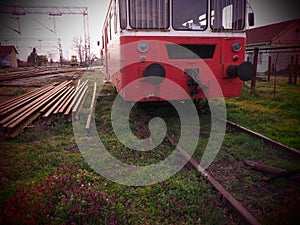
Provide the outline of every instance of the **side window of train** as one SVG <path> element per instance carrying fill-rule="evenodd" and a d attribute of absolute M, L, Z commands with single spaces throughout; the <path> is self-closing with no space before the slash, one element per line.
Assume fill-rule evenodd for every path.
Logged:
<path fill-rule="evenodd" d="M 112 36 L 111 27 L 111 18 L 110 16 L 109 23 L 109 28 L 108 26 L 109 32 L 108 30 L 109 34 L 109 41 L 112 40 Z"/>
<path fill-rule="evenodd" d="M 114 22 L 114 33 L 117 33 L 117 19 L 116 4 L 116 0 L 114 0 L 113 12 Z"/>
<path fill-rule="evenodd" d="M 102 38 L 102 49 L 104 49 L 105 43 L 104 44 L 105 40 L 103 35 Z"/>
<path fill-rule="evenodd" d="M 108 40 L 108 31 L 107 27 L 108 27 L 106 24 L 105 31 L 105 46 L 107 46 Z"/>
<path fill-rule="evenodd" d="M 119 11 L 120 21 L 120 25 L 121 29 L 126 29 L 127 24 L 126 19 L 127 9 L 126 4 L 126 0 L 119 0 Z"/>

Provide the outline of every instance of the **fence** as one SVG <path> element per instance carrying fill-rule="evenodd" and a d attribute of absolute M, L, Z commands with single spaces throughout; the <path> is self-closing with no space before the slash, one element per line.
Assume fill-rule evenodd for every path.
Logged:
<path fill-rule="evenodd" d="M 263 80 L 274 83 L 274 95 L 276 92 L 276 86 L 285 84 L 288 85 L 293 85 L 299 83 L 300 75 L 300 64 L 299 60 L 300 54 L 300 46 L 289 46 L 287 47 L 278 47 L 262 48 L 258 48 L 246 49 L 246 59 L 254 64 L 255 69 L 256 73 L 255 77 L 251 80 L 251 89 L 257 89 L 256 84 L 258 80 Z"/>

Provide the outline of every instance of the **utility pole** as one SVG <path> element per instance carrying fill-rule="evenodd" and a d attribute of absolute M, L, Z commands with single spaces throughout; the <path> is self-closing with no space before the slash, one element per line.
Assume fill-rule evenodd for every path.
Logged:
<path fill-rule="evenodd" d="M 18 30 L 15 29 L 6 25 L 10 29 L 11 29 L 20 34 L 21 34 L 21 29 L 19 19 L 19 15 L 36 14 L 43 14 L 48 15 L 53 17 L 54 28 L 51 29 L 42 24 L 35 19 L 34 20 L 53 33 L 56 33 L 56 28 L 55 21 L 54 17 L 58 16 L 67 15 L 83 15 L 84 42 L 85 54 L 85 59 L 88 65 L 90 64 L 90 41 L 88 21 L 88 11 L 87 7 L 81 7 L 59 6 L 43 6 L 7 5 L 0 5 L 0 14 L 10 14 L 16 16 L 18 23 Z M 60 59 L 62 63 L 62 52 L 60 52 Z M 59 48 L 61 50 L 61 43 Z M 0 24 L 2 24 L 0 20 Z"/>

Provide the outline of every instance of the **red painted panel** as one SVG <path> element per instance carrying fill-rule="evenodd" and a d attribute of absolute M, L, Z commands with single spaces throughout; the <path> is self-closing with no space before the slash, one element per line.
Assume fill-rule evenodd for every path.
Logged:
<path fill-rule="evenodd" d="M 190 94 L 191 91 L 188 85 L 188 75 L 183 72 L 187 69 L 199 69 L 199 79 L 203 85 L 208 87 L 208 96 L 213 98 L 220 97 L 231 97 L 240 95 L 242 83 L 238 78 L 229 78 L 226 74 L 226 68 L 230 65 L 238 65 L 244 61 L 244 46 L 245 42 L 244 38 L 204 37 L 163 37 L 129 36 L 127 37 L 122 37 L 113 42 L 108 45 L 107 60 L 108 71 L 112 82 L 119 92 L 126 86 L 137 79 L 143 79 L 139 84 L 134 87 L 127 90 L 126 93 L 121 93 L 124 99 L 130 101 L 155 101 L 160 99 L 151 96 L 158 96 L 162 93 L 170 100 L 178 100 L 185 97 L 179 92 L 170 88 L 165 81 L 157 85 L 147 83 L 144 79 L 144 70 L 152 63 L 158 63 L 162 64 L 166 71 L 166 75 L 165 79 L 175 82 Z M 204 59 L 169 59 L 166 44 L 190 44 L 215 45 L 215 50 L 212 58 Z M 143 53 L 138 50 L 137 45 L 142 40 L 148 42 L 149 48 L 147 52 Z M 237 53 L 232 50 L 232 43 L 239 40 L 243 46 L 240 52 Z M 194 97 L 202 99 L 205 95 L 201 92 Z M 233 60 L 233 55 L 238 55 L 239 59 L 235 62 Z M 218 92 L 218 85 L 222 89 L 222 93 Z"/>

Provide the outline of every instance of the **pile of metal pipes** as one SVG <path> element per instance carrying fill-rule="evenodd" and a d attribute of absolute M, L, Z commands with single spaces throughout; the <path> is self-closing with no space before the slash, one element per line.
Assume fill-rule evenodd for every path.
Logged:
<path fill-rule="evenodd" d="M 80 80 L 75 88 L 72 81 L 65 81 L 61 83 L 56 82 L 17 97 L 0 104 L 0 126 L 5 136 L 14 137 L 18 135 L 21 131 L 38 118 L 43 118 L 49 121 L 52 120 L 53 115 L 60 115 L 66 117 L 67 121 L 71 122 L 72 112 L 78 117 L 79 111 L 83 104 L 88 88 L 87 86 L 88 80 L 80 84 Z"/>

